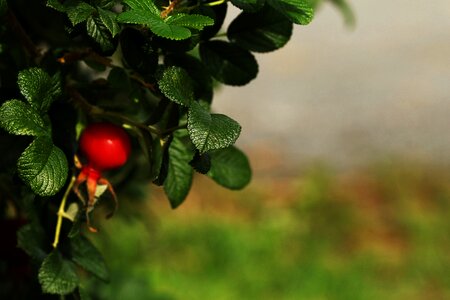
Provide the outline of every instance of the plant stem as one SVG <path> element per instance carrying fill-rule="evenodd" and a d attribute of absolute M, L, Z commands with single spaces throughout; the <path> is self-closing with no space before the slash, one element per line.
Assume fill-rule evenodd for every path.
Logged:
<path fill-rule="evenodd" d="M 169 6 L 165 8 L 166 9 L 162 11 L 160 15 L 163 19 L 167 18 L 170 13 L 174 10 L 176 6 L 180 1 L 181 0 L 172 0 L 174 1 L 170 2 Z"/>
<path fill-rule="evenodd" d="M 58 216 L 53 245 L 54 248 L 56 248 L 59 242 L 59 240 L 62 224 L 63 217 L 67 217 L 67 215 L 65 212 L 65 205 L 69 194 L 76 180 L 76 176 L 72 176 L 71 180 L 67 188 L 63 197 L 57 214 Z"/>

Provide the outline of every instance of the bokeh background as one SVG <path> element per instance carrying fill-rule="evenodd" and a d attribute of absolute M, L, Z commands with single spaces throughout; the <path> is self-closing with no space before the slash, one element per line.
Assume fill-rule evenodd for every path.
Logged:
<path fill-rule="evenodd" d="M 176 210 L 172 210 L 160 189 L 147 187 L 141 201 L 131 201 L 121 198 L 121 215 L 104 223 L 100 234 L 92 238 L 105 255 L 112 272 L 110 285 L 97 282 L 86 283 L 87 288 L 106 299 L 400 299 L 450 299 L 450 2 L 446 0 L 355 0 L 350 2 L 358 21 L 353 28 L 346 27 L 339 12 L 330 5 L 323 5 L 310 26 L 296 27 L 292 40 L 285 48 L 273 53 L 258 56 L 260 75 L 249 85 L 241 88 L 221 87 L 217 93 L 214 108 L 238 120 L 244 128 L 238 146 L 248 153 L 253 167 L 254 179 L 246 189 L 238 192 L 226 191 L 205 177 L 197 176 L 192 191 L 184 204 Z"/>

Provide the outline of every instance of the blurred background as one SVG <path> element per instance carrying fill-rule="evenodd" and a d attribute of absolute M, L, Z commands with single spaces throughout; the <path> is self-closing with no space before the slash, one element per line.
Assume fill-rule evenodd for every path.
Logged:
<path fill-rule="evenodd" d="M 357 19 L 354 28 L 346 27 L 339 12 L 329 4 L 322 5 L 311 25 L 295 29 L 292 39 L 285 48 L 273 53 L 258 56 L 260 71 L 258 78 L 249 85 L 241 88 L 223 87 L 217 92 L 214 108 L 238 120 L 244 127 L 238 146 L 249 154 L 254 174 L 252 183 L 242 191 L 234 192 L 223 189 L 204 176 L 196 176 L 192 190 L 184 205 L 172 211 L 160 188 L 151 188 L 150 199 L 134 202 L 121 198 L 121 216 L 105 222 L 101 233 L 92 238 L 105 255 L 113 275 L 109 285 L 94 282 L 86 283 L 86 287 L 105 299 L 450 299 L 450 102 L 450 2 L 446 0 L 359 0 L 350 2 Z M 238 13 L 235 9 L 230 15 L 230 19 Z"/>

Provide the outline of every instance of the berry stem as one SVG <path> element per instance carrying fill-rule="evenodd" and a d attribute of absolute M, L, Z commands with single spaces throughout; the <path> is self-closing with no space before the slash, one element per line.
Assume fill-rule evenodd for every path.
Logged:
<path fill-rule="evenodd" d="M 76 176 L 72 176 L 71 180 L 66 190 L 61 202 L 59 209 L 57 213 L 58 216 L 53 245 L 54 248 L 56 248 L 59 242 L 60 232 L 61 232 L 62 222 L 63 218 L 65 217 L 70 219 L 70 216 L 67 215 L 65 211 L 65 205 L 70 192 L 76 180 Z"/>

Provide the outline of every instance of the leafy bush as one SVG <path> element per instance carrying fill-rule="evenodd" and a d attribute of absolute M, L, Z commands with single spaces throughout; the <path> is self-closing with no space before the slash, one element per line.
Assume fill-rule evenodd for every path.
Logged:
<path fill-rule="evenodd" d="M 115 200 L 113 185 L 118 186 L 139 182 L 152 182 L 163 187 L 171 206 L 175 208 L 183 202 L 191 187 L 194 171 L 207 175 L 219 184 L 230 189 L 241 189 L 250 181 L 251 171 L 246 155 L 233 145 L 239 136 L 241 128 L 238 122 L 225 115 L 210 112 L 215 82 L 237 86 L 246 85 L 258 75 L 258 64 L 252 52 L 269 52 L 284 46 L 290 38 L 294 24 L 307 25 L 312 19 L 318 1 L 298 0 L 231 0 L 242 11 L 228 27 L 225 40 L 220 32 L 228 7 L 228 1 L 190 0 L 84 0 L 12 1 L 0 0 L 0 74 L 1 84 L 0 131 L 1 195 L 2 221 L 13 237 L 4 247 L 6 253 L 0 269 L 5 283 L 1 290 L 4 297 L 29 298 L 40 293 L 87 297 L 80 284 L 86 271 L 103 280 L 108 281 L 108 271 L 101 255 L 85 236 L 82 229 L 98 199 L 105 190 Z M 77 141 L 83 128 L 97 122 L 112 123 L 125 129 L 131 138 L 132 154 L 126 165 L 118 170 L 96 169 L 95 163 L 82 156 L 77 158 Z M 14 236 L 18 228 L 18 246 L 29 255 L 29 262 L 23 256 L 19 265 L 13 263 L 10 255 L 17 255 Z M 103 179 L 104 172 L 110 180 Z"/>

